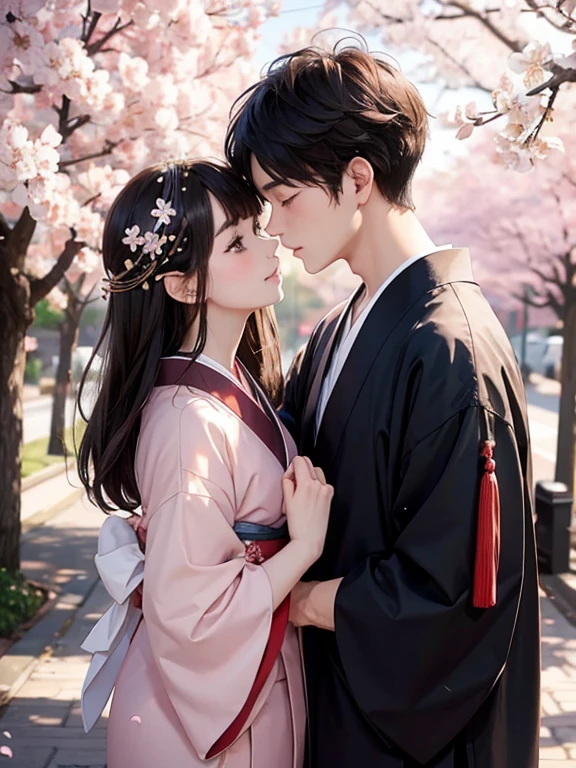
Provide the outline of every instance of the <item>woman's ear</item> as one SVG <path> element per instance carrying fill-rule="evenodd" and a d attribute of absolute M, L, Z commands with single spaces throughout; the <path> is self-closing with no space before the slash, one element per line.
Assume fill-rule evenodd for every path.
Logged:
<path fill-rule="evenodd" d="M 178 272 L 170 272 L 158 277 L 163 280 L 164 286 L 166 291 L 171 298 L 182 303 L 193 304 L 196 302 L 197 290 L 197 280 L 195 275 L 190 276 L 186 276 Z"/>
<path fill-rule="evenodd" d="M 351 178 L 354 184 L 357 200 L 359 205 L 365 204 L 368 200 L 372 191 L 374 183 L 374 171 L 372 165 L 365 158 L 359 157 L 354 157 L 349 163 L 346 171 L 347 175 Z"/>

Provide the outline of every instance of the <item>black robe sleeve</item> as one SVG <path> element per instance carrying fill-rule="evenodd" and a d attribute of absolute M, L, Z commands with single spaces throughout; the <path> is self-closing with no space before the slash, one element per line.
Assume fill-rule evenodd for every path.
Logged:
<path fill-rule="evenodd" d="M 399 533 L 391 553 L 371 555 L 342 580 L 335 601 L 335 634 L 344 676 L 355 701 L 375 730 L 417 761 L 425 763 L 462 730 L 492 690 L 508 657 L 521 592 L 524 545 L 525 502 L 518 450 L 513 430 L 505 421 L 486 413 L 478 403 L 460 409 L 403 453 L 398 472 L 398 485 L 394 492 L 392 516 Z M 489 415 L 492 419 L 501 508 L 501 555 L 496 606 L 485 611 L 471 607 L 481 462 L 480 455 L 484 422 Z"/>

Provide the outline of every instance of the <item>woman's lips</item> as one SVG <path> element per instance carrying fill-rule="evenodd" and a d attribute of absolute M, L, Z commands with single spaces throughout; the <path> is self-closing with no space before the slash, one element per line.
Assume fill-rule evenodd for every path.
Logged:
<path fill-rule="evenodd" d="M 278 282 L 281 280 L 282 276 L 281 277 L 280 267 L 277 267 L 273 273 L 266 278 L 266 281 L 274 281 Z"/>

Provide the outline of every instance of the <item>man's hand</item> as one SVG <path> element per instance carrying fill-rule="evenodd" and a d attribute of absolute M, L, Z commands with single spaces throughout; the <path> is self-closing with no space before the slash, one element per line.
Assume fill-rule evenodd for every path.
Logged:
<path fill-rule="evenodd" d="M 312 625 L 327 630 L 334 630 L 334 605 L 336 593 L 342 579 L 335 579 L 324 582 L 315 581 L 309 582 L 298 582 L 291 592 L 289 620 L 297 627 Z"/>

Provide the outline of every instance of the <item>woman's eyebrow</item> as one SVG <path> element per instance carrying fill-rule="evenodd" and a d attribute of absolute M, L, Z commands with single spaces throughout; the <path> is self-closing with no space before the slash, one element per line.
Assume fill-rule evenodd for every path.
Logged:
<path fill-rule="evenodd" d="M 216 236 L 218 236 L 224 232 L 226 230 L 234 226 L 234 221 L 226 220 L 219 229 L 216 234 Z"/>

